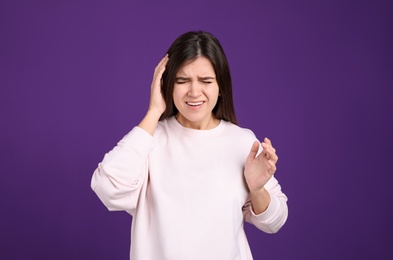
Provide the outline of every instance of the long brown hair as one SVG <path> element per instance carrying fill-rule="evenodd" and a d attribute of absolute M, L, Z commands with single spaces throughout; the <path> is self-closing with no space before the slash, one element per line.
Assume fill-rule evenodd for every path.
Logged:
<path fill-rule="evenodd" d="M 166 109 L 161 116 L 160 120 L 176 115 L 178 111 L 173 102 L 173 91 L 177 72 L 183 65 L 193 61 L 194 60 L 199 57 L 205 57 L 212 63 L 216 76 L 220 94 L 216 105 L 213 110 L 213 114 L 219 119 L 222 119 L 233 123 L 237 125 L 238 123 L 235 114 L 232 93 L 232 84 L 228 61 L 221 45 L 217 39 L 211 33 L 200 31 L 192 31 L 181 35 L 175 40 L 168 50 L 169 59 L 164 73 L 162 77 L 163 81 L 161 90 L 166 104 Z"/>

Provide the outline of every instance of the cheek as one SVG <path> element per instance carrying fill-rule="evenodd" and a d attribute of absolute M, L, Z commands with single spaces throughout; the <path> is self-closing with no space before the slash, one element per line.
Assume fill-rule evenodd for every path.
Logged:
<path fill-rule="evenodd" d="M 210 94 L 211 99 L 213 99 L 218 100 L 219 94 L 219 87 L 217 86 L 213 89 L 211 89 Z"/>
<path fill-rule="evenodd" d="M 176 107 L 177 107 L 178 103 L 179 105 L 182 100 L 183 94 L 182 92 L 181 94 L 181 92 L 175 85 L 173 93 L 173 101 Z"/>

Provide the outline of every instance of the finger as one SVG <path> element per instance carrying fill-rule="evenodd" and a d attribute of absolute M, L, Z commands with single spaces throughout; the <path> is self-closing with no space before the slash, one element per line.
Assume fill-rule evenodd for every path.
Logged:
<path fill-rule="evenodd" d="M 161 80 L 161 79 L 166 67 L 165 66 L 161 66 L 161 67 L 156 70 L 158 71 L 156 71 L 154 76 L 157 80 Z"/>
<path fill-rule="evenodd" d="M 154 74 L 153 82 L 153 86 L 151 87 L 158 86 L 156 87 L 161 86 L 163 85 L 162 76 L 166 68 L 165 65 L 167 63 L 164 63 L 160 68 L 156 68 L 156 70 Z"/>
<path fill-rule="evenodd" d="M 268 162 L 269 166 L 270 166 L 268 170 L 269 174 L 273 175 L 276 171 L 277 169 L 276 165 L 272 160 L 268 160 Z"/>
<path fill-rule="evenodd" d="M 266 143 L 261 143 L 261 145 L 265 151 L 272 153 L 275 153 L 276 152 L 274 148 L 268 144 Z"/>
<path fill-rule="evenodd" d="M 271 144 L 264 142 L 261 143 L 261 144 L 264 149 L 267 148 L 265 149 L 269 149 L 273 151 L 274 152 L 276 152 L 276 150 Z"/>
<path fill-rule="evenodd" d="M 270 148 L 268 147 L 264 149 L 266 158 L 269 160 L 274 160 L 272 161 L 276 162 L 278 161 L 278 157 L 276 153 Z"/>
<path fill-rule="evenodd" d="M 169 58 L 168 59 L 168 54 L 166 54 L 160 61 L 157 66 L 158 67 L 162 66 L 165 62 L 166 63 Z"/>
<path fill-rule="evenodd" d="M 272 152 L 268 152 L 269 161 L 270 160 L 271 160 L 275 162 L 276 164 L 278 160 L 278 157 L 276 153 Z"/>
<path fill-rule="evenodd" d="M 162 70 L 166 68 L 165 67 L 169 59 L 168 56 L 168 54 L 166 54 L 161 60 L 158 64 L 155 69 L 155 74 L 158 74 L 156 73 Z"/>
<path fill-rule="evenodd" d="M 268 143 L 268 144 L 272 145 L 271 140 L 269 138 L 265 137 L 264 140 L 264 142 Z"/>
<path fill-rule="evenodd" d="M 258 152 L 259 148 L 259 142 L 257 141 L 255 141 L 252 146 L 249 154 L 247 158 L 249 160 L 255 159 L 256 156 Z"/>

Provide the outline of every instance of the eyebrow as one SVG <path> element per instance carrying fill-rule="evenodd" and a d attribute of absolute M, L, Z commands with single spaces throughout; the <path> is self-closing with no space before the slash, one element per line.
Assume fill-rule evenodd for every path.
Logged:
<path fill-rule="evenodd" d="M 216 78 L 209 76 L 205 77 L 198 77 L 198 79 L 203 80 L 213 80 Z M 190 80 L 190 78 L 188 77 L 177 77 L 174 79 L 179 80 Z"/>

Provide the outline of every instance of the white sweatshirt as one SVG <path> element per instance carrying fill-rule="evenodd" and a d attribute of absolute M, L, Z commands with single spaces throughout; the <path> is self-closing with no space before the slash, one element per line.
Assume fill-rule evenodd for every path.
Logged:
<path fill-rule="evenodd" d="M 271 197 L 271 201 L 266 211 L 258 215 L 253 214 L 248 191 L 243 172 L 246 158 L 256 137 L 251 131 L 222 120 L 218 126 L 210 130 L 196 130 L 183 127 L 172 117 L 159 123 L 153 137 L 139 127 L 133 128 L 104 158 L 95 171 L 92 180 L 91 187 L 109 210 L 125 210 L 133 216 L 132 225 L 130 258 L 134 260 L 156 260 L 160 259 L 181 260 L 193 259 L 204 260 L 253 259 L 243 227 L 244 220 L 253 224 L 262 231 L 269 233 L 277 232 L 286 221 L 288 212 L 286 201 L 287 197 L 281 192 L 281 187 L 273 176 L 265 186 Z"/>

